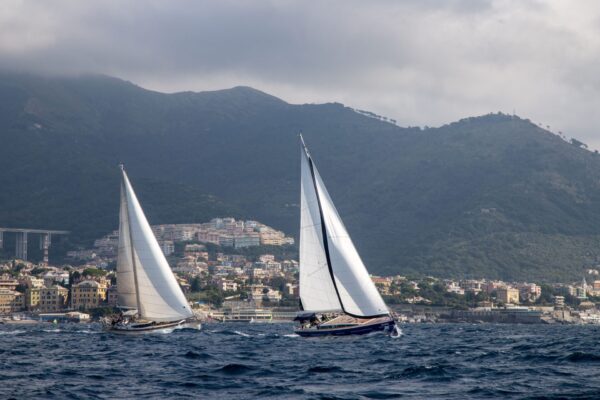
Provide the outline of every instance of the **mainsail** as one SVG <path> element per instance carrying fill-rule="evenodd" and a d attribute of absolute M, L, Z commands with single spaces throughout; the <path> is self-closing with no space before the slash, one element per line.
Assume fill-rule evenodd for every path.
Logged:
<path fill-rule="evenodd" d="M 360 317 L 371 317 L 389 314 L 388 309 L 372 281 L 333 203 L 306 147 L 302 140 L 301 173 L 301 217 L 300 240 L 300 297 L 304 310 L 317 312 L 342 311 L 350 315 Z"/>
<path fill-rule="evenodd" d="M 159 322 L 168 321 L 192 317 L 193 313 L 155 238 L 126 174 L 123 169 L 122 174 L 119 240 L 119 248 L 117 264 L 117 285 L 119 306 L 130 308 L 136 308 L 140 317 L 147 320 Z"/>

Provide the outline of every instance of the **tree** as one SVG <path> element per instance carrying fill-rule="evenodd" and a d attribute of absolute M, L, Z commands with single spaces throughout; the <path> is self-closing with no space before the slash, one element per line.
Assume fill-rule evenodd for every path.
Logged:
<path fill-rule="evenodd" d="M 287 282 L 286 278 L 280 277 L 275 277 L 270 280 L 269 285 L 273 288 L 283 292 L 285 289 Z"/>
<path fill-rule="evenodd" d="M 93 268 L 85 268 L 82 274 L 84 276 L 105 276 L 107 273 L 107 271 L 101 269 Z"/>
<path fill-rule="evenodd" d="M 41 267 L 34 267 L 36 268 L 32 269 L 31 274 L 32 275 L 36 276 L 48 271 L 49 271 L 49 269 Z"/>
<path fill-rule="evenodd" d="M 192 279 L 190 289 L 193 292 L 199 292 L 201 289 L 201 280 L 199 276 L 197 276 Z"/>
<path fill-rule="evenodd" d="M 70 274 L 69 281 L 69 285 L 72 285 L 73 283 L 81 278 L 81 274 L 77 271 L 74 271 L 74 272 Z"/>
<path fill-rule="evenodd" d="M 570 142 L 572 145 L 583 148 L 588 148 L 588 146 L 584 143 L 574 138 L 572 138 Z"/>

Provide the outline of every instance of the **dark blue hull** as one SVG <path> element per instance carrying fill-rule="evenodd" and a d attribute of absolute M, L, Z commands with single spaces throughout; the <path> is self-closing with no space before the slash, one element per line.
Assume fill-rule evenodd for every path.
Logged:
<path fill-rule="evenodd" d="M 377 332 L 381 332 L 392 333 L 395 328 L 395 323 L 392 319 L 381 323 L 365 325 L 359 325 L 347 327 L 330 329 L 324 328 L 296 329 L 295 333 L 303 337 L 328 336 L 362 335 Z"/>

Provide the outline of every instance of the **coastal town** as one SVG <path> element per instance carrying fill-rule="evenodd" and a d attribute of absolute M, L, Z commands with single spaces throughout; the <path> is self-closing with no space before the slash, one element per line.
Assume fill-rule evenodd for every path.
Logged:
<path fill-rule="evenodd" d="M 231 218 L 215 218 L 205 224 L 152 225 L 152 230 L 184 293 L 194 308 L 207 320 L 259 322 L 292 321 L 299 307 L 298 264 L 293 238 L 257 221 L 244 221 Z M 370 276 L 400 322 L 490 322 L 600 324 L 600 313 L 596 310 L 600 300 L 600 276 L 597 269 L 586 270 L 580 282 L 549 284 L 481 279 L 443 279 L 434 277 Z M 16 323 L 20 321 L 87 321 L 96 319 L 113 311 L 118 305 L 115 270 L 119 243 L 118 232 L 112 232 L 94 242 L 93 248 L 68 251 L 68 264 L 50 265 L 46 260 L 36 263 L 16 258 L 0 262 L 0 312 L 4 323 Z"/>

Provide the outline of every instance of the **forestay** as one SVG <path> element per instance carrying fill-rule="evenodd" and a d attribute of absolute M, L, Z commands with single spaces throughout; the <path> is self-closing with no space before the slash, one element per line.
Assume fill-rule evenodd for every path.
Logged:
<path fill-rule="evenodd" d="M 123 187 L 125 194 L 127 228 L 129 232 L 131 244 L 129 252 L 123 251 L 122 259 L 128 254 L 131 258 L 131 262 L 134 275 L 134 288 L 137 292 L 137 306 L 140 317 L 148 320 L 160 322 L 167 321 L 172 321 L 193 316 L 193 313 L 182 291 L 166 260 L 148 223 L 125 172 L 123 170 Z M 126 276 L 123 297 L 128 303 L 131 297 L 128 293 L 130 279 L 128 273 L 121 273 L 121 276 Z M 120 283 L 118 281 L 119 297 L 121 298 Z M 128 270 L 126 263 L 122 270 Z"/>
<path fill-rule="evenodd" d="M 300 250 L 300 294 L 305 310 L 320 311 L 326 305 L 330 307 L 336 305 L 350 315 L 361 317 L 369 317 L 389 314 L 388 309 L 371 279 L 345 227 L 305 146 L 303 146 L 302 167 L 301 225 Z M 338 302 L 333 301 L 332 290 Z M 310 307 L 315 303 L 322 308 Z M 308 239 L 308 243 L 303 243 L 303 239 Z M 313 293 L 320 288 L 321 293 Z M 318 302 L 314 301 L 318 297 Z"/>

